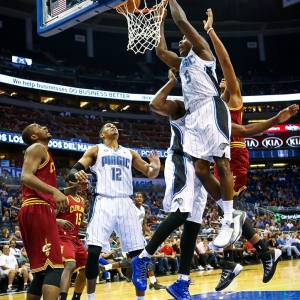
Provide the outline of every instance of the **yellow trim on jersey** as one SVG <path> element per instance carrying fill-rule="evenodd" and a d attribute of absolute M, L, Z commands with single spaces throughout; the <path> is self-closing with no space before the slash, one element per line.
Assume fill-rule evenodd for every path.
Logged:
<path fill-rule="evenodd" d="M 240 110 L 243 106 L 243 100 L 242 103 L 240 106 L 234 108 L 232 107 L 228 107 L 230 111 L 231 110 L 233 111 Z"/>
<path fill-rule="evenodd" d="M 230 142 L 230 148 L 244 148 L 246 147 L 244 142 L 233 141 L 235 142 Z"/>
<path fill-rule="evenodd" d="M 244 186 L 240 188 L 237 192 L 233 191 L 233 196 L 239 196 L 240 195 L 242 191 L 246 190 L 247 188 L 248 187 Z"/>
<path fill-rule="evenodd" d="M 47 150 L 47 157 L 44 163 L 40 164 L 38 168 L 38 170 L 43 169 L 41 168 L 45 167 L 45 165 L 49 162 L 50 158 L 50 156 Z"/>
<path fill-rule="evenodd" d="M 31 269 L 31 273 L 35 273 L 40 272 L 45 270 L 49 267 L 53 269 L 63 269 L 64 267 L 64 265 L 63 264 L 59 264 L 55 265 L 48 259 L 47 259 L 43 267 L 42 267 L 35 269 Z"/>
<path fill-rule="evenodd" d="M 78 195 L 78 200 L 71 195 L 69 195 L 76 203 L 83 202 L 83 198 L 79 196 Z"/>
<path fill-rule="evenodd" d="M 36 204 L 50 205 L 47 201 L 37 198 L 29 198 L 27 199 L 23 202 L 21 206 L 24 207 L 22 206 L 26 206 Z"/>
<path fill-rule="evenodd" d="M 67 258 L 67 259 L 63 257 L 64 258 L 62 258 L 64 263 L 67 262 L 75 262 L 75 259 L 73 258 Z"/>
<path fill-rule="evenodd" d="M 81 267 L 76 268 L 73 273 L 76 273 L 83 269 L 85 269 L 85 266 L 81 266 Z"/>

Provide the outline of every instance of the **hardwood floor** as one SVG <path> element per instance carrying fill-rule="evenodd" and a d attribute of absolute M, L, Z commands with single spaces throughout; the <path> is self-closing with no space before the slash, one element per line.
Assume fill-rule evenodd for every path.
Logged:
<path fill-rule="evenodd" d="M 274 299 L 281 300 L 300 299 L 300 259 L 283 261 L 278 264 L 276 273 L 270 282 L 266 284 L 262 283 L 263 269 L 263 265 L 254 265 L 246 266 L 239 276 L 234 280 L 230 286 L 221 293 L 217 293 L 214 289 L 220 279 L 221 269 L 216 270 L 196 272 L 191 274 L 191 278 L 195 280 L 195 284 L 189 286 L 191 295 L 199 295 L 192 298 L 195 299 L 230 299 L 222 296 L 231 294 L 229 292 L 235 292 L 235 299 L 252 299 L 256 300 L 261 299 Z M 115 282 L 104 284 L 98 284 L 96 288 L 96 294 L 95 299 L 116 300 L 124 299 L 129 300 L 135 300 L 135 293 L 132 283 L 122 282 Z M 285 296 L 285 293 L 280 294 L 280 297 L 274 296 L 274 298 L 268 296 L 264 297 L 260 296 L 261 293 L 251 293 L 246 297 L 237 297 L 239 291 L 299 291 L 294 293 L 296 298 L 289 296 Z M 147 300 L 171 299 L 172 297 L 164 290 L 152 291 L 147 289 L 146 296 Z M 26 299 L 26 293 L 16 294 L 0 296 L 0 300 L 22 300 Z M 176 275 L 172 276 L 158 277 L 159 284 L 170 285 L 177 279 Z M 70 300 L 74 290 L 70 287 L 68 299 Z M 86 300 L 85 290 L 81 299 Z"/>

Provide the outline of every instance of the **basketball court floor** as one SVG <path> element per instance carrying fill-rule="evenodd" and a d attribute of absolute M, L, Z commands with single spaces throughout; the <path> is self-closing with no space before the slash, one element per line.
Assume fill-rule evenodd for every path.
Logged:
<path fill-rule="evenodd" d="M 207 299 L 214 300 L 296 300 L 300 300 L 300 259 L 294 259 L 296 260 L 284 261 L 279 262 L 276 272 L 272 280 L 266 284 L 262 283 L 263 265 L 254 265 L 246 266 L 242 272 L 232 283 L 228 288 L 221 292 L 215 292 L 214 289 L 220 279 L 221 269 L 216 270 L 196 272 L 191 274 L 191 278 L 195 280 L 195 284 L 190 285 L 190 292 L 193 300 Z M 135 293 L 132 283 L 123 282 L 123 281 L 97 285 L 95 299 L 116 300 L 135 300 Z M 173 299 L 165 290 L 147 290 L 146 295 L 146 300 L 154 300 Z M 0 296 L 0 300 L 26 300 L 26 293 Z M 158 277 L 159 284 L 169 285 L 178 278 L 175 275 L 174 276 Z M 70 288 L 68 298 L 71 299 L 73 292 L 73 288 Z M 86 290 L 80 299 L 86 300 Z"/>

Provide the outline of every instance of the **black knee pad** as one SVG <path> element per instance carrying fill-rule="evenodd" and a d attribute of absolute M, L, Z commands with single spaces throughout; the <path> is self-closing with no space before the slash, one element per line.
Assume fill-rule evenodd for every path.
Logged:
<path fill-rule="evenodd" d="M 254 236 L 256 232 L 255 232 L 254 228 L 253 228 L 249 218 L 247 216 L 245 220 L 245 221 L 242 227 L 242 235 L 243 235 L 245 239 L 249 240 Z"/>
<path fill-rule="evenodd" d="M 60 283 L 61 277 L 63 270 L 64 269 L 54 269 L 48 268 L 45 275 L 43 284 L 48 285 L 55 286 L 59 288 L 60 288 Z"/>
<path fill-rule="evenodd" d="M 34 274 L 34 277 L 32 282 L 31 282 L 27 292 L 29 294 L 36 295 L 34 296 L 41 297 L 42 295 L 42 288 L 44 280 L 45 274 L 41 274 L 43 275 L 36 273 L 38 274 Z"/>
<path fill-rule="evenodd" d="M 90 245 L 89 247 L 88 245 L 88 255 L 86 263 L 85 274 L 87 279 L 94 279 L 98 276 L 99 270 L 98 265 L 98 261 L 102 248 L 103 247 Z"/>
<path fill-rule="evenodd" d="M 153 271 L 153 273 L 155 269 L 154 268 L 154 267 L 152 263 L 149 263 L 147 267 L 147 272 Z"/>

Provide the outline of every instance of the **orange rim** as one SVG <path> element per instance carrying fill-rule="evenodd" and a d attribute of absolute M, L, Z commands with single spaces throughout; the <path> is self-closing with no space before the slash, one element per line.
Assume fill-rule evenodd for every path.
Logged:
<path fill-rule="evenodd" d="M 132 12 L 137 13 L 149 13 L 147 12 L 152 11 L 156 9 L 154 8 L 145 8 L 143 9 L 136 9 Z M 127 0 L 125 3 L 122 3 L 114 7 L 114 9 L 115 9 L 125 6 L 127 4 Z M 163 6 L 166 6 L 168 2 L 168 0 L 163 0 Z"/>

